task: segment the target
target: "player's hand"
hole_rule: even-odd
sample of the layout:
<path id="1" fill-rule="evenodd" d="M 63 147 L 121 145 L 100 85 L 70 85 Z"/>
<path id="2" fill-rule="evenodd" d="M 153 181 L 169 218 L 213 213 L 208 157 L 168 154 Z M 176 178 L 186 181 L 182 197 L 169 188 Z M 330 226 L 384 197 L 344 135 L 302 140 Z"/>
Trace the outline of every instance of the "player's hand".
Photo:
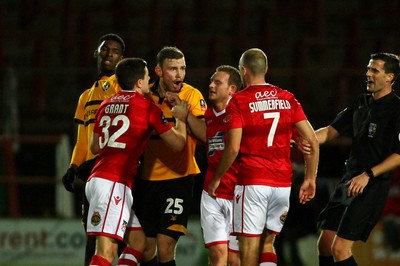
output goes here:
<path id="1" fill-rule="evenodd" d="M 183 122 L 186 122 L 188 114 L 190 108 L 190 104 L 186 101 L 180 100 L 178 104 L 177 104 L 172 108 L 172 112 L 173 116 Z"/>
<path id="2" fill-rule="evenodd" d="M 308 155 L 311 154 L 311 146 L 309 142 L 305 139 L 301 137 L 298 137 L 295 141 L 295 143 L 297 147 L 304 155 Z"/>
<path id="3" fill-rule="evenodd" d="M 218 179 L 213 178 L 209 184 L 208 188 L 208 192 L 209 196 L 214 197 L 216 197 L 217 196 L 216 191 L 220 183 L 220 180 Z"/>
<path id="4" fill-rule="evenodd" d="M 315 197 L 316 188 L 316 184 L 314 180 L 306 179 L 305 179 L 302 184 L 300 188 L 299 195 L 299 199 L 301 204 L 305 204 L 306 203 Z"/>
<path id="5" fill-rule="evenodd" d="M 170 106 L 174 106 L 179 104 L 181 101 L 181 100 L 178 95 L 178 93 L 174 92 L 169 92 L 169 91 L 165 93 L 165 98 L 166 96 L 167 104 L 168 102 Z"/>
<path id="6" fill-rule="evenodd" d="M 76 169 L 75 169 L 71 167 L 67 170 L 66 174 L 62 177 L 62 181 L 64 186 L 67 191 L 72 192 L 74 191 L 73 184 L 74 181 L 76 176 Z"/>
<path id="7" fill-rule="evenodd" d="M 356 176 L 346 182 L 347 187 L 348 185 L 348 189 L 347 193 L 348 197 L 355 196 L 357 196 L 363 193 L 364 189 L 368 183 L 369 181 L 369 177 L 366 173 L 362 173 L 362 174 Z"/>

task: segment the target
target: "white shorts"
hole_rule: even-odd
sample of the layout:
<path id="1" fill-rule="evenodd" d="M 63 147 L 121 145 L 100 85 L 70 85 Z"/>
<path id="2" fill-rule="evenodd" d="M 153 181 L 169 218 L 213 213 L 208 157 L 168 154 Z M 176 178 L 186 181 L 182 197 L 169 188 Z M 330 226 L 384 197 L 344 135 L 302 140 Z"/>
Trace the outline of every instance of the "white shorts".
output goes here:
<path id="1" fill-rule="evenodd" d="M 87 235 L 97 235 L 106 236 L 122 240 L 126 230 L 136 228 L 140 225 L 132 209 L 133 198 L 131 189 L 124 184 L 108 180 L 107 179 L 94 177 L 87 182 L 85 191 L 89 204 L 89 208 L 87 222 Z"/>
<path id="2" fill-rule="evenodd" d="M 203 190 L 202 192 L 200 205 L 201 223 L 205 245 L 207 247 L 214 245 L 221 244 L 229 244 L 229 249 L 233 251 L 238 251 L 239 249 L 238 242 L 235 236 L 231 236 L 232 228 L 232 218 L 233 204 L 231 200 L 220 198 L 213 198 L 209 196 L 207 192 Z"/>
<path id="3" fill-rule="evenodd" d="M 128 231 L 131 230 L 142 230 L 142 228 L 137 216 L 133 209 L 131 209 L 131 215 L 128 223 L 126 228 Z"/>
<path id="4" fill-rule="evenodd" d="M 279 233 L 282 229 L 289 207 L 290 187 L 274 187 L 258 185 L 249 185 L 245 186 L 237 185 L 235 188 L 234 211 L 233 220 L 233 230 L 235 234 L 247 236 L 260 236 L 265 228 L 275 233 Z"/>

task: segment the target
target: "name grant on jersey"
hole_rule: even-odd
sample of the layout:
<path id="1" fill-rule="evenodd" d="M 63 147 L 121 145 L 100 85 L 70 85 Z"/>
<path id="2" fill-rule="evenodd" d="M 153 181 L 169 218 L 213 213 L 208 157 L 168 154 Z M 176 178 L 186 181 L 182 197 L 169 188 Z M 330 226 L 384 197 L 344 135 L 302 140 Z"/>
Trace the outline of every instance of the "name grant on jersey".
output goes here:
<path id="1" fill-rule="evenodd" d="M 290 105 L 289 101 L 280 99 L 270 99 L 266 100 L 263 100 L 249 103 L 250 113 L 259 112 L 271 110 L 290 109 L 291 109 L 291 105 Z"/>
<path id="2" fill-rule="evenodd" d="M 127 107 L 130 105 L 128 104 L 110 104 L 105 107 L 105 111 L 103 111 L 107 114 L 115 114 L 126 113 Z"/>

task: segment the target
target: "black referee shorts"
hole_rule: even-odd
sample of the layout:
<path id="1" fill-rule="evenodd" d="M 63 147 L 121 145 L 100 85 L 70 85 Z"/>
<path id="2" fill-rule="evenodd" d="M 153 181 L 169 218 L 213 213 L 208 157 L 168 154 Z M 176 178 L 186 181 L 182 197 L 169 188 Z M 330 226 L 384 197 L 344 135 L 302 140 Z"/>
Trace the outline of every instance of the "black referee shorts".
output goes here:
<path id="1" fill-rule="evenodd" d="M 342 195 L 348 190 L 343 186 L 344 182 L 337 185 L 332 193 L 329 201 L 326 207 L 321 212 L 318 218 L 318 227 L 323 230 L 328 230 L 335 231 L 338 236 L 345 239 L 354 241 L 361 240 L 366 242 L 372 230 L 377 223 L 385 206 L 389 188 L 389 180 L 378 180 L 377 179 L 370 181 L 361 195 L 353 198 L 348 198 Z"/>

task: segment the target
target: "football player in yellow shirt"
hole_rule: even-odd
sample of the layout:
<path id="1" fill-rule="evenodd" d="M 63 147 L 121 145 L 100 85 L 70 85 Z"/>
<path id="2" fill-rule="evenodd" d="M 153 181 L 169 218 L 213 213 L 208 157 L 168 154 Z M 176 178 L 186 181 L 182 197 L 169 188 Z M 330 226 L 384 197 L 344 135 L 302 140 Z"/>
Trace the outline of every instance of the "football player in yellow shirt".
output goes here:
<path id="1" fill-rule="evenodd" d="M 188 134 L 186 144 L 183 151 L 175 152 L 156 135 L 151 138 L 144 153 L 141 178 L 137 178 L 134 189 L 134 208 L 144 231 L 146 235 L 146 247 L 143 253 L 141 265 L 158 265 L 171 266 L 175 265 L 175 250 L 177 242 L 180 236 L 186 234 L 187 224 L 193 197 L 194 175 L 201 173 L 195 159 L 196 137 L 191 134 L 190 127 L 196 127 L 198 123 L 204 126 L 204 114 L 207 107 L 204 98 L 199 90 L 184 82 L 186 71 L 185 55 L 177 48 L 168 46 L 161 49 L 157 56 L 157 65 L 154 69 L 159 79 L 151 86 L 150 96 L 156 104 L 163 112 L 164 117 L 171 123 L 175 122 L 171 109 L 174 104 L 166 94 L 171 92 L 190 104 L 190 114 L 186 117 Z"/>
<path id="2" fill-rule="evenodd" d="M 84 198 L 82 206 L 82 222 L 86 232 L 86 227 L 88 204 L 86 199 L 83 186 L 79 186 L 79 181 L 74 177 L 77 177 L 86 183 L 88 177 L 94 165 L 95 157 L 90 150 L 90 141 L 93 131 L 95 114 L 102 101 L 114 95 L 120 88 L 117 84 L 116 79 L 114 74 L 117 63 L 122 60 L 125 49 L 125 44 L 122 38 L 116 34 L 111 33 L 102 36 L 98 41 L 98 46 L 94 52 L 94 57 L 97 61 L 98 77 L 92 86 L 84 91 L 80 96 L 76 110 L 74 120 L 77 124 L 77 134 L 76 141 L 68 170 L 62 179 L 64 186 L 68 191 L 82 194 Z M 91 258 L 95 251 L 95 237 L 88 236 L 85 251 L 85 265 L 89 265 Z"/>

